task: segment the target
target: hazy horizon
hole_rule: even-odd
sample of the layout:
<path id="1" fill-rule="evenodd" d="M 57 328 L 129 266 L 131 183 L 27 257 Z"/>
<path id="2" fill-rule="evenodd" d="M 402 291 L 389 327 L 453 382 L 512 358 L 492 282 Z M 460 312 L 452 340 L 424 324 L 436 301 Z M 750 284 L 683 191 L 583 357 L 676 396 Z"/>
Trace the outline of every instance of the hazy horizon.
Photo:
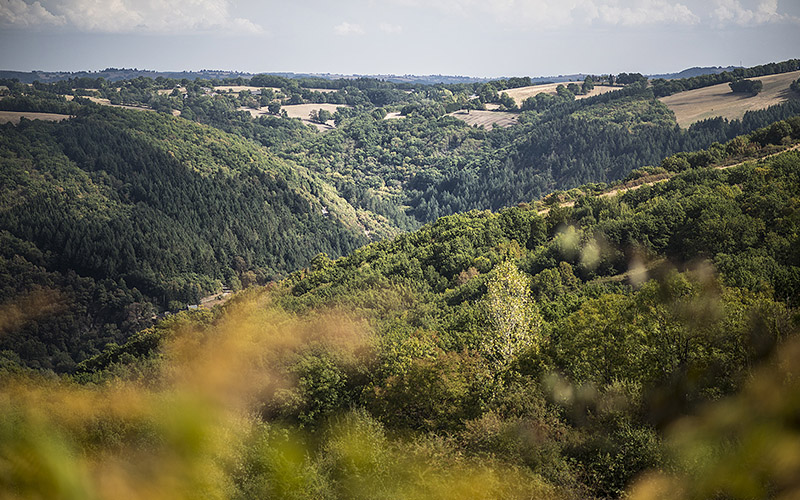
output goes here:
<path id="1" fill-rule="evenodd" d="M 285 2 L 245 0 L 194 0 L 165 7 L 137 0 L 119 0 L 109 4 L 95 0 L 1 0 L 0 5 L 0 42 L 4 47 L 0 68 L 19 71 L 96 71 L 111 67 L 170 71 L 225 70 L 253 73 L 274 72 L 351 74 L 454 75 L 481 78 L 518 75 L 541 76 L 635 72 L 646 74 L 672 73 L 696 66 L 756 65 L 800 56 L 800 2 L 769 0 L 686 0 L 679 2 L 668 0 L 501 0 L 485 2 L 474 0 L 444 0 L 436 3 L 417 0 L 348 0 L 333 4 L 316 0 Z"/>

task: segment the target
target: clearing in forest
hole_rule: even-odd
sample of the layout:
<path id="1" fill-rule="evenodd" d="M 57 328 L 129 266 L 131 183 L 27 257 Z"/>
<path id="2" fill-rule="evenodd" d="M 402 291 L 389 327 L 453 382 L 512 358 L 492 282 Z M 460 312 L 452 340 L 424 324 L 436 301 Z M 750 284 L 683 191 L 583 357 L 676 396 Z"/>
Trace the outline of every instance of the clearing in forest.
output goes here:
<path id="1" fill-rule="evenodd" d="M 172 88 L 168 88 L 170 89 L 158 89 L 157 92 L 160 95 L 170 95 L 176 89 Z M 179 93 L 183 95 L 187 93 L 187 89 L 184 87 L 178 87 L 177 89 Z"/>
<path id="2" fill-rule="evenodd" d="M 448 115 L 461 120 L 472 126 L 483 126 L 488 129 L 495 126 L 505 128 L 509 127 L 517 123 L 518 117 L 518 113 L 495 111 L 471 110 L 468 112 L 465 110 L 459 110 Z"/>
<path id="3" fill-rule="evenodd" d="M 277 92 L 282 90 L 276 87 L 267 87 L 245 86 L 216 86 L 212 88 L 218 92 L 230 92 L 234 94 L 238 95 L 239 92 L 245 91 L 249 91 L 252 93 L 259 91 L 263 88 L 267 88 Z M 323 93 L 329 93 L 336 92 L 338 89 L 311 88 L 302 90 L 306 90 Z"/>
<path id="4" fill-rule="evenodd" d="M 9 123 L 18 124 L 22 117 L 31 120 L 60 121 L 71 117 L 70 115 L 53 113 L 31 112 L 5 111 L 0 111 L 0 123 Z"/>
<path id="5" fill-rule="evenodd" d="M 339 104 L 313 104 L 282 105 L 281 110 L 285 110 L 289 118 L 299 118 L 306 124 L 313 125 L 321 131 L 332 130 L 335 126 L 333 120 L 329 120 L 324 124 L 316 123 L 309 120 L 310 111 L 323 109 L 333 113 L 339 108 L 351 106 Z M 268 107 L 263 107 L 259 109 L 245 108 L 239 108 L 239 110 L 248 111 L 255 118 L 269 114 Z"/>
<path id="6" fill-rule="evenodd" d="M 116 107 L 126 109 L 136 110 L 143 111 L 154 111 L 153 109 L 147 106 L 137 106 L 117 104 L 112 104 L 110 99 L 91 96 L 85 96 L 84 98 L 88 99 L 93 102 L 105 106 Z M 64 95 L 63 97 L 68 101 L 74 100 L 75 96 L 71 95 Z M 176 109 L 172 112 L 175 114 Z"/>
<path id="7" fill-rule="evenodd" d="M 763 109 L 776 104 L 780 104 L 790 99 L 800 99 L 800 95 L 790 90 L 789 86 L 792 82 L 800 77 L 800 71 L 754 78 L 750 79 L 763 81 L 763 89 L 760 93 L 754 96 L 747 94 L 732 92 L 728 83 L 687 91 L 660 98 L 661 102 L 668 106 L 675 114 L 678 124 L 683 127 L 687 127 L 693 123 L 709 118 L 722 117 L 730 120 L 742 118 L 747 111 Z"/>
<path id="8" fill-rule="evenodd" d="M 566 86 L 570 83 L 575 83 L 580 86 L 583 82 L 578 82 L 565 82 L 536 85 L 498 91 L 498 93 L 506 93 L 516 101 L 517 105 L 521 106 L 523 101 L 540 93 L 556 95 L 556 88 L 560 85 Z M 615 86 L 599 85 L 595 85 L 592 91 L 585 95 L 577 95 L 576 98 L 581 99 L 620 89 L 621 87 Z"/>
<path id="9" fill-rule="evenodd" d="M 218 92 L 228 92 L 237 93 L 244 91 L 250 91 L 251 93 L 256 91 L 260 91 L 263 87 L 247 86 L 216 86 L 212 89 Z M 269 87 L 273 90 L 280 90 L 280 89 Z"/>
<path id="10" fill-rule="evenodd" d="M 286 110 L 287 114 L 290 118 L 295 118 L 308 119 L 311 111 L 323 109 L 333 113 L 340 107 L 348 107 L 350 106 L 339 104 L 323 104 L 312 103 L 308 104 L 283 105 L 281 109 Z"/>

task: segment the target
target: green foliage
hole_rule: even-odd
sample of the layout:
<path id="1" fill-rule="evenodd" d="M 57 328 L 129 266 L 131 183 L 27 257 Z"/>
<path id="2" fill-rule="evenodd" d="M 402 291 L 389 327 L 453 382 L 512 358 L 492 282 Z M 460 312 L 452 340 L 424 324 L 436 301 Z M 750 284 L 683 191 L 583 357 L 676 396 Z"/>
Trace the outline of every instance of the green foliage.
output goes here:
<path id="1" fill-rule="evenodd" d="M 590 121 L 613 122 L 624 126 L 633 132 L 636 128 L 653 127 L 671 127 L 674 122 L 674 117 L 671 111 L 658 100 L 645 100 L 634 97 L 629 97 L 584 108 L 574 112 L 571 116 L 577 119 Z"/>
<path id="2" fill-rule="evenodd" d="M 674 119 L 665 107 L 652 99 L 651 91 L 631 84 L 619 91 L 574 102 L 573 95 L 585 89 L 562 90 L 562 97 L 543 94 L 527 99 L 517 126 L 488 133 L 444 116 L 449 111 L 483 107 L 482 102 L 500 102 L 502 90 L 522 85 L 530 79 L 516 78 L 472 85 L 430 86 L 396 84 L 369 79 L 347 80 L 293 79 L 272 75 L 255 76 L 256 87 L 267 81 L 276 85 L 262 88 L 260 100 L 249 93 L 214 92 L 212 87 L 222 81 L 187 81 L 141 78 L 99 86 L 100 94 L 116 103 L 134 104 L 164 111 L 178 110 L 180 116 L 255 140 L 319 175 L 358 212 L 352 216 L 375 238 L 391 236 L 444 215 L 476 209 L 497 209 L 543 196 L 554 189 L 566 189 L 590 182 L 605 182 L 625 177 L 633 168 L 655 163 L 674 152 L 700 149 L 796 113 L 800 105 L 793 101 L 769 110 L 749 114 L 741 121 L 708 120 L 684 131 L 675 128 Z M 318 135 L 298 121 L 278 117 L 280 105 L 291 102 L 349 104 L 334 114 L 337 130 Z M 36 94 L 52 101 L 52 109 L 57 111 L 58 92 L 72 92 L 61 84 L 37 85 Z M 272 115 L 253 119 L 242 108 L 269 105 Z M 406 119 L 383 121 L 383 112 L 401 110 Z M 23 98 L 26 86 L 13 87 L 12 99 Z M 179 88 L 183 89 L 174 98 L 156 91 Z M 506 96 L 503 107 L 515 110 L 515 102 Z M 318 93 L 310 88 L 327 88 L 336 92 Z M 637 75 L 622 75 L 641 81 Z M 75 101 L 66 104 L 81 109 Z"/>
<path id="3" fill-rule="evenodd" d="M 499 101 L 504 108 L 508 110 L 517 110 L 518 108 L 515 100 L 506 93 L 504 92 L 500 94 Z"/>
<path id="4" fill-rule="evenodd" d="M 795 92 L 800 93 L 800 78 L 797 80 L 796 80 L 790 84 L 790 89 L 794 91 Z"/>
<path id="5" fill-rule="evenodd" d="M 626 85 L 647 83 L 647 78 L 639 73 L 624 73 L 624 72 L 617 75 L 615 80 L 617 84 Z"/>
<path id="6" fill-rule="evenodd" d="M 737 93 L 748 93 L 752 95 L 756 95 L 761 91 L 763 87 L 763 83 L 759 80 L 751 80 L 741 79 L 739 80 L 735 80 L 729 83 L 732 92 Z"/>
<path id="7" fill-rule="evenodd" d="M 76 118 L 59 124 L 35 122 L 14 127 L 8 124 L 0 142 L 3 179 L 1 194 L 4 208 L 0 220 L 4 236 L 15 242 L 4 256 L 3 302 L 42 286 L 56 291 L 70 321 L 49 313 L 4 337 L 3 346 L 11 346 L 36 366 L 67 370 L 111 341 L 120 342 L 133 332 L 150 324 L 159 309 L 176 304 L 195 304 L 225 283 L 265 281 L 304 265 L 321 250 L 339 256 L 363 242 L 363 238 L 345 226 L 335 207 L 341 202 L 314 179 L 248 141 L 181 120 L 156 114 L 103 108 L 90 110 Z M 326 217 L 320 208 L 328 206 L 334 215 Z M 66 341 L 83 337 L 85 342 Z"/>
<path id="8" fill-rule="evenodd" d="M 575 98 L 575 94 L 572 90 L 568 88 L 563 85 L 558 85 L 556 88 L 557 95 L 563 99 L 567 101 L 573 101 Z M 577 86 L 574 86 L 573 89 L 577 88 Z"/>
<path id="9" fill-rule="evenodd" d="M 494 274 L 487 283 L 487 290 L 483 305 L 489 317 L 490 330 L 485 334 L 482 349 L 488 359 L 500 366 L 505 366 L 510 362 L 522 351 L 540 352 L 542 345 L 541 318 L 535 303 L 531 298 L 529 279 L 521 273 L 513 262 L 507 261 L 496 266 Z"/>
<path id="10" fill-rule="evenodd" d="M 483 408 L 483 401 L 489 397 L 489 372 L 480 359 L 469 354 L 450 353 L 440 353 L 434 357 L 413 359 L 401 374 L 391 376 L 373 388 L 368 396 L 369 406 L 378 418 L 392 428 L 428 431 L 445 431 L 460 429 L 465 422 L 480 415 Z"/>
<path id="11" fill-rule="evenodd" d="M 731 144 L 712 146 L 707 152 L 681 156 L 681 171 L 665 181 L 613 196 L 591 196 L 597 186 L 571 192 L 573 206 L 550 205 L 545 217 L 529 205 L 443 217 L 415 232 L 367 245 L 333 261 L 323 252 L 309 259 L 309 267 L 266 289 L 252 289 L 221 310 L 177 316 L 155 329 L 147 330 L 81 364 L 76 380 L 113 388 L 113 380 L 142 380 L 154 386 L 188 376 L 169 360 L 186 359 L 192 377 L 246 378 L 245 410 L 255 421 L 230 428 L 242 430 L 215 462 L 195 440 L 172 436 L 172 426 L 150 428 L 151 417 L 123 425 L 107 419 L 58 443 L 73 454 L 85 447 L 130 446 L 166 434 L 179 449 L 193 450 L 199 468 L 216 471 L 210 481 L 236 499 L 261 496 L 344 498 L 448 497 L 483 490 L 513 498 L 520 492 L 545 497 L 557 490 L 567 497 L 618 498 L 648 469 L 683 477 L 696 465 L 716 471 L 714 457 L 731 455 L 745 461 L 746 454 L 733 444 L 716 455 L 685 462 L 670 455 L 665 430 L 675 420 L 736 394 L 754 379 L 753 368 L 796 337 L 798 220 L 800 154 L 792 151 L 726 169 L 712 167 L 753 148 L 761 134 L 791 137 L 796 123 L 792 120 Z M 323 311 L 344 311 L 364 319 L 375 337 L 355 349 L 308 334 L 338 327 Z M 2 235 L 13 261 L 46 264 L 49 254 L 9 232 Z M 254 300 L 255 311 L 276 326 L 240 318 L 234 312 L 239 301 Z M 237 391 L 213 378 L 197 387 L 223 388 L 202 401 L 228 400 Z M 16 436 L 51 435 L 22 425 L 0 434 L 5 443 L 18 443 Z M 463 491 L 430 471 L 441 471 L 467 485 L 460 470 L 480 479 Z M 104 204 L 103 185 L 84 185 L 84 197 Z M 704 491 L 727 491 L 723 482 L 696 485 Z M 210 429 L 190 419 L 181 423 L 201 433 Z M 256 340 L 272 330 L 278 335 L 273 345 Z M 305 328 L 292 327 L 292 318 L 305 318 Z M 228 352 L 226 340 L 242 352 L 237 357 Z M 236 367 L 216 367 L 217 356 Z M 764 483 L 756 478 L 750 491 L 758 492 Z M 255 336 L 236 338 L 236 327 Z M 353 329 L 339 326 L 334 339 Z M 496 471 L 510 478 L 496 483 Z M 435 486 L 446 483 L 448 496 Z M 777 472 L 764 468 L 766 478 Z"/>
<path id="12" fill-rule="evenodd" d="M 583 94 L 587 94 L 591 92 L 594 88 L 595 84 L 593 79 L 591 75 L 587 75 L 584 80 L 583 84 L 581 86 L 581 93 Z"/>

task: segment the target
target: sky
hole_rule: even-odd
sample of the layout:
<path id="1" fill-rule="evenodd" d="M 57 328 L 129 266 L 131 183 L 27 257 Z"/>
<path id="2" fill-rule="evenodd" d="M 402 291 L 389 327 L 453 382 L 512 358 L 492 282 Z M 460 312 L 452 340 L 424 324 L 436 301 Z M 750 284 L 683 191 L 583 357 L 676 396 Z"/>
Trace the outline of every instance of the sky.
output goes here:
<path id="1" fill-rule="evenodd" d="M 171 71 L 210 69 L 239 71 L 353 74 L 438 74 L 483 77 L 514 76 L 552 76 L 561 74 L 638 72 L 646 74 L 675 72 L 694 66 L 754 65 L 800 57 L 800 0 L 262 0 L 0 0 L 0 70 L 82 71 L 118 67 Z"/>

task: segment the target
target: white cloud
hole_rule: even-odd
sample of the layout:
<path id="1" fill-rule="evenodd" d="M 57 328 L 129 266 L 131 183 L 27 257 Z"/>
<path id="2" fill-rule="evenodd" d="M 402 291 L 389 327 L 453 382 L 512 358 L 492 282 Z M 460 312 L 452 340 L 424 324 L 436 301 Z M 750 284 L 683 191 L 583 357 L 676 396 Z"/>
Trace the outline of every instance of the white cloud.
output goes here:
<path id="1" fill-rule="evenodd" d="M 39 1 L 29 4 L 21 0 L 0 0 L 0 25 L 9 26 L 27 27 L 41 25 L 63 25 L 66 21 L 63 16 L 56 16 L 43 7 Z"/>
<path id="2" fill-rule="evenodd" d="M 17 27 L 28 27 L 60 24 L 85 32 L 114 33 L 167 33 L 224 32 L 231 34 L 254 34 L 264 32 L 261 27 L 246 19 L 233 17 L 229 11 L 229 0 L 185 0 L 178 2 L 166 2 L 159 0 L 43 0 L 44 4 L 37 1 L 29 5 L 22 0 L 0 0 L 0 24 Z M 26 17 L 15 16 L 8 6 L 16 6 L 16 10 L 37 13 Z"/>
<path id="3" fill-rule="evenodd" d="M 615 2 L 611 2 L 598 6 L 598 20 L 606 24 L 615 24 L 629 26 L 657 24 L 667 24 L 692 25 L 700 22 L 700 18 L 686 5 L 679 3 L 672 4 L 662 0 L 654 0 L 650 1 L 639 2 L 634 6 L 621 6 Z"/>
<path id="4" fill-rule="evenodd" d="M 643 0 L 635 1 L 613 0 L 564 0 L 557 2 L 542 0 L 505 0 L 513 13 L 517 13 L 518 19 L 522 22 L 547 27 L 562 27 L 572 25 L 584 26 L 594 24 L 609 25 L 638 26 L 659 24 L 696 25 L 700 20 L 690 7 L 682 3 L 665 0 Z"/>
<path id="5" fill-rule="evenodd" d="M 770 23 L 785 21 L 799 23 L 800 19 L 786 14 L 782 14 L 778 12 L 778 0 L 761 0 L 749 8 L 744 6 L 740 0 L 715 0 L 714 5 L 713 16 L 718 23 L 723 25 L 728 24 L 733 24 L 744 26 L 760 25 Z"/>
<path id="6" fill-rule="evenodd" d="M 388 23 L 383 23 L 379 24 L 379 28 L 381 32 L 389 34 L 398 34 L 402 33 L 403 29 L 401 25 L 395 25 Z"/>
<path id="7" fill-rule="evenodd" d="M 484 18 L 497 23 L 535 29 L 553 29 L 594 25 L 605 26 L 700 25 L 757 25 L 781 22 L 800 22 L 799 18 L 780 12 L 778 0 L 667 0 L 441 0 L 434 2 L 427 0 L 390 0 L 395 4 L 409 8 L 436 9 L 448 17 Z"/>
<path id="8" fill-rule="evenodd" d="M 556 28 L 574 25 L 602 24 L 613 25 L 685 24 L 696 24 L 700 20 L 686 4 L 665 0 L 497 0 L 489 2 L 478 0 L 443 0 L 439 2 L 428 2 L 421 0 L 393 0 L 401 5 L 412 6 L 433 5 L 449 15 L 454 16 L 490 15 L 497 21 L 508 24 L 518 24 L 541 28 Z"/>
<path id="9" fill-rule="evenodd" d="M 342 22 L 341 24 L 334 26 L 333 30 L 335 34 L 340 36 L 359 35 L 363 35 L 364 31 L 362 27 L 357 24 L 353 24 L 346 22 Z"/>

